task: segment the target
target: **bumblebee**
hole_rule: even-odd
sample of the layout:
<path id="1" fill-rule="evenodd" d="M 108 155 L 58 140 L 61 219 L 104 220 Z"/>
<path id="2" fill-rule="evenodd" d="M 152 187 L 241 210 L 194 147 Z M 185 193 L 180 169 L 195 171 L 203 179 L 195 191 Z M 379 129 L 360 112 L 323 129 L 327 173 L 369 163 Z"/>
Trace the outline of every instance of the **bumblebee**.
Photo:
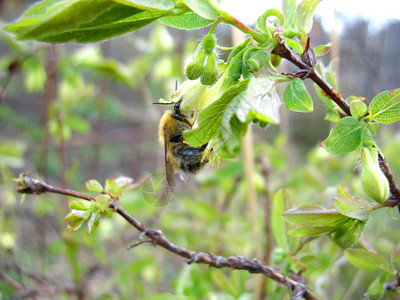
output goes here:
<path id="1" fill-rule="evenodd" d="M 173 103 L 173 109 L 165 112 L 160 121 L 159 128 L 159 140 L 162 145 L 164 145 L 165 155 L 165 160 L 166 176 L 168 187 L 172 193 L 176 193 L 175 174 L 179 174 L 180 178 L 185 181 L 185 174 L 189 173 L 194 174 L 198 172 L 208 162 L 208 158 L 204 154 L 208 144 L 205 144 L 197 147 L 191 146 L 184 140 L 183 132 L 186 130 L 191 130 L 194 122 L 192 113 L 187 114 L 183 114 L 180 109 L 181 102 Z"/>

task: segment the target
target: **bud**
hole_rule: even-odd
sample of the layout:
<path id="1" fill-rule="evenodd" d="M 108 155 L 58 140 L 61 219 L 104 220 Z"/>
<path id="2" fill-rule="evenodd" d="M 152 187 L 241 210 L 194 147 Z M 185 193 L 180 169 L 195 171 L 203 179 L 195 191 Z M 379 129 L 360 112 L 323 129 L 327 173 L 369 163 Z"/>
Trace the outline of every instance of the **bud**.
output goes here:
<path id="1" fill-rule="evenodd" d="M 208 54 L 210 54 L 214 51 L 216 44 L 216 40 L 214 35 L 212 34 L 207 34 L 203 39 L 203 47 L 204 51 Z"/>
<path id="2" fill-rule="evenodd" d="M 379 166 L 377 148 L 370 148 L 363 147 L 361 152 L 362 166 L 363 166 L 361 174 L 362 180 L 362 187 L 365 193 L 374 200 L 379 203 L 383 203 L 388 198 L 389 194 L 389 184 L 387 179 L 381 170 Z"/>
<path id="3" fill-rule="evenodd" d="M 271 57 L 271 62 L 274 67 L 278 67 L 281 63 L 282 61 L 282 57 L 274 54 L 272 54 Z"/>
<path id="4" fill-rule="evenodd" d="M 216 81 L 218 76 L 218 72 L 216 64 L 216 59 L 217 57 L 215 53 L 210 53 L 207 57 L 203 74 L 201 75 L 200 80 L 203 85 L 213 85 Z"/>
<path id="5" fill-rule="evenodd" d="M 370 122 L 369 124 L 368 122 L 368 129 L 373 133 L 374 133 L 378 130 L 380 126 L 379 123 L 374 122 Z"/>
<path id="6" fill-rule="evenodd" d="M 350 102 L 350 111 L 352 116 L 357 118 L 360 119 L 365 116 L 368 111 L 368 109 L 366 105 L 360 100 L 354 100 Z"/>
<path id="7" fill-rule="evenodd" d="M 370 130 L 366 128 L 364 128 L 362 134 L 362 143 L 363 147 L 371 148 L 371 147 L 375 145 L 375 142 L 373 138 L 372 134 Z"/>
<path id="8" fill-rule="evenodd" d="M 207 55 L 206 54 L 204 50 L 199 50 L 195 57 L 193 61 L 187 65 L 186 70 L 185 72 L 188 79 L 193 80 L 194 80 L 198 78 L 203 74 L 204 70 L 204 63 Z"/>
<path id="9" fill-rule="evenodd" d="M 276 266 L 277 265 L 280 264 L 284 262 L 288 255 L 288 254 L 284 249 L 280 248 L 275 248 L 272 253 L 272 260 Z"/>
<path id="10" fill-rule="evenodd" d="M 229 72 L 228 77 L 230 77 L 235 83 L 240 78 L 242 71 L 242 61 L 241 59 L 237 59 L 231 64 L 233 65 L 229 68 Z"/>
<path id="11" fill-rule="evenodd" d="M 269 59 L 270 53 L 269 51 L 265 49 L 260 49 L 262 50 L 258 50 L 251 54 L 249 58 L 246 63 L 246 67 L 250 73 L 254 73 L 259 71 L 266 63 Z"/>

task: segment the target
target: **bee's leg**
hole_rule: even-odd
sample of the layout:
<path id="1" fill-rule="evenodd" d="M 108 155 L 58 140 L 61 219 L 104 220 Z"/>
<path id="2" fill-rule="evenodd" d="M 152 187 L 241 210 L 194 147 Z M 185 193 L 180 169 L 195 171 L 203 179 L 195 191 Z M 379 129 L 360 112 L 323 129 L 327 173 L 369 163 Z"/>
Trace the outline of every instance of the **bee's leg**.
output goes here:
<path id="1" fill-rule="evenodd" d="M 200 150 L 203 151 L 205 150 L 208 145 L 208 142 L 206 143 L 201 146 L 200 145 Z"/>
<path id="2" fill-rule="evenodd" d="M 172 117 L 179 121 L 183 122 L 189 126 L 189 128 L 188 129 L 192 127 L 192 122 L 190 122 L 188 118 L 185 116 L 180 114 L 174 113 L 173 112 Z"/>
<path id="3" fill-rule="evenodd" d="M 172 134 L 169 140 L 171 142 L 176 143 L 183 142 L 184 140 L 183 133 L 182 132 L 178 133 Z"/>

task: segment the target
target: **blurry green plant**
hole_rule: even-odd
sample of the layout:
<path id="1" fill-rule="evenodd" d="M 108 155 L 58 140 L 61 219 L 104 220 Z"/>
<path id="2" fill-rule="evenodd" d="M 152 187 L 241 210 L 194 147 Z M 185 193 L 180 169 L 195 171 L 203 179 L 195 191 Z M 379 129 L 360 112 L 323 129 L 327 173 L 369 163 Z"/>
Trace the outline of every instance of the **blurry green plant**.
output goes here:
<path id="1" fill-rule="evenodd" d="M 186 68 L 186 76 L 204 92 L 195 101 L 180 90 L 176 94 L 183 97 L 170 100 L 188 109 L 184 113 L 194 114 L 196 119 L 195 128 L 183 134 L 188 144 L 195 146 L 206 145 L 213 150 L 210 163 L 220 162 L 221 158 L 235 158 L 242 152 L 242 139 L 252 122 L 263 126 L 280 123 L 280 108 L 282 103 L 290 110 L 304 113 L 313 112 L 314 103 L 303 82 L 307 78 L 313 81 L 318 96 L 326 107 L 326 120 L 335 123 L 328 136 L 320 145 L 332 155 L 348 155 L 334 158 L 317 149 L 310 152 L 308 165 L 293 170 L 286 163 L 282 138 L 277 138 L 274 145 L 262 145 L 259 152 L 262 160 L 266 154 L 273 158 L 269 165 L 254 170 L 254 183 L 260 193 L 273 197 L 273 208 L 270 217 L 276 248 L 266 254 L 265 260 L 280 266 L 286 277 L 300 278 L 307 275 L 307 281 L 318 282 L 317 291 L 322 296 L 330 295 L 321 288 L 322 284 L 337 288 L 334 295 L 338 299 L 346 292 L 345 283 L 354 280 L 351 273 L 339 282 L 344 286 L 327 282 L 326 276 L 344 256 L 356 269 L 374 271 L 369 285 L 359 290 L 371 299 L 380 299 L 387 290 L 395 292 L 400 283 L 397 265 L 399 246 L 390 245 L 391 253 L 380 254 L 360 238 L 371 219 L 381 216 L 382 208 L 400 206 L 400 191 L 383 153 L 373 137 L 380 124 L 391 124 L 400 120 L 400 89 L 382 92 L 373 98 L 367 107 L 362 98 L 352 97 L 344 99 L 338 94 L 332 64 L 325 66 L 315 58 L 328 52 L 331 44 L 319 45 L 312 50 L 308 36 L 312 26 L 313 14 L 319 0 L 304 0 L 297 6 L 294 0 L 283 0 L 283 12 L 273 8 L 265 12 L 258 18 L 256 30 L 248 27 L 221 9 L 212 0 L 161 1 L 92 1 L 76 0 L 64 1 L 44 0 L 31 7 L 15 22 L 4 27 L 20 40 L 32 39 L 52 43 L 78 42 L 85 43 L 100 41 L 141 28 L 156 21 L 175 28 L 187 30 L 210 26 L 209 31 L 199 44 Z M 160 217 L 161 227 L 177 231 L 175 238 L 182 247 L 190 247 L 198 236 L 206 235 L 210 239 L 197 241 L 201 248 L 226 255 L 245 254 L 252 255 L 258 241 L 249 242 L 253 227 L 243 219 L 245 204 L 233 201 L 233 197 L 246 198 L 250 193 L 242 176 L 245 165 L 233 163 L 215 172 L 212 180 L 204 180 L 202 189 L 209 199 L 204 202 L 193 201 L 192 197 L 182 199 L 182 211 L 171 212 Z M 72 131 L 87 132 L 91 128 L 84 117 L 75 114 L 86 95 L 91 95 L 93 87 L 80 74 L 81 68 L 104 74 L 134 88 L 140 81 L 134 79 L 150 67 L 152 60 L 159 54 L 156 50 L 133 62 L 130 68 L 104 58 L 95 46 L 89 46 L 59 62 L 62 76 L 57 101 L 53 103 L 49 131 L 63 143 L 69 139 Z M 174 294 L 155 294 L 145 299 L 191 298 L 246 299 L 256 295 L 257 283 L 251 282 L 251 289 L 244 287 L 250 276 L 216 270 L 207 273 L 194 266 L 183 269 L 175 284 Z M 88 205 L 74 200 L 70 202 L 70 212 L 65 219 L 70 222 L 69 229 L 76 230 L 86 222 L 90 234 L 98 226 L 104 215 L 110 215 L 115 202 L 122 196 L 121 188 L 110 178 L 104 187 L 94 179 L 87 183 L 88 190 L 97 193 Z M 49 72 L 44 70 L 43 46 L 38 46 L 37 54 L 31 56 L 24 47 L 20 55 L 24 58 L 21 67 L 26 76 L 26 88 L 31 91 L 43 90 Z M 226 60 L 218 57 L 216 49 L 227 50 L 220 46 L 215 38 L 215 28 L 221 23 L 227 23 L 249 36 L 242 44 L 234 46 Z M 162 263 L 146 254 L 140 266 L 122 266 L 124 259 L 114 263 L 119 277 L 134 278 L 134 270 L 141 270 L 140 278 L 153 284 L 161 281 L 156 266 Z M 277 68 L 283 58 L 299 67 L 299 71 L 280 75 Z M 320 199 L 331 200 L 302 204 L 293 208 L 291 197 L 302 198 L 308 202 L 321 192 Z M 351 174 L 355 161 L 361 154 L 363 169 L 360 178 Z M 138 205 L 138 194 L 133 193 L 125 208 Z M 157 50 L 174 51 L 167 41 L 158 44 Z M 276 85 L 286 84 L 282 102 L 276 91 Z M 128 287 L 122 284 L 120 294 L 127 298 L 131 295 Z M 146 288 L 135 286 L 137 295 L 144 297 Z M 308 299 L 315 299 L 307 288 L 301 296 Z M 287 292 L 275 287 L 277 300 Z M 262 285 L 264 295 L 272 283 Z M 262 227 L 261 216 L 257 216 L 256 224 Z M 347 189 L 337 183 L 344 178 Z M 19 182 L 24 189 L 25 183 L 22 177 Z M 169 63 L 165 59 L 160 71 Z M 377 242 L 373 241 L 377 248 L 384 248 Z M 386 283 L 389 277 L 395 284 Z M 9 67 L 16 60 L 8 60 Z M 70 260 L 77 262 L 77 255 Z"/>

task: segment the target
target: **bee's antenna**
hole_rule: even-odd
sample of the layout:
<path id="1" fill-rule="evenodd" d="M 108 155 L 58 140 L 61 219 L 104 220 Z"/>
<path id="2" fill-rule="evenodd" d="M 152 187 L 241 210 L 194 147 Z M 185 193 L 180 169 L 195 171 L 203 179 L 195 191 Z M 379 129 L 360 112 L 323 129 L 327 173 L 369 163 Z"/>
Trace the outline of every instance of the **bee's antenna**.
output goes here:
<path id="1" fill-rule="evenodd" d="M 151 104 L 162 105 L 170 105 L 173 103 L 163 102 L 154 102 Z"/>
<path id="2" fill-rule="evenodd" d="M 178 80 L 176 80 L 175 85 L 175 92 L 177 90 L 178 86 Z"/>

